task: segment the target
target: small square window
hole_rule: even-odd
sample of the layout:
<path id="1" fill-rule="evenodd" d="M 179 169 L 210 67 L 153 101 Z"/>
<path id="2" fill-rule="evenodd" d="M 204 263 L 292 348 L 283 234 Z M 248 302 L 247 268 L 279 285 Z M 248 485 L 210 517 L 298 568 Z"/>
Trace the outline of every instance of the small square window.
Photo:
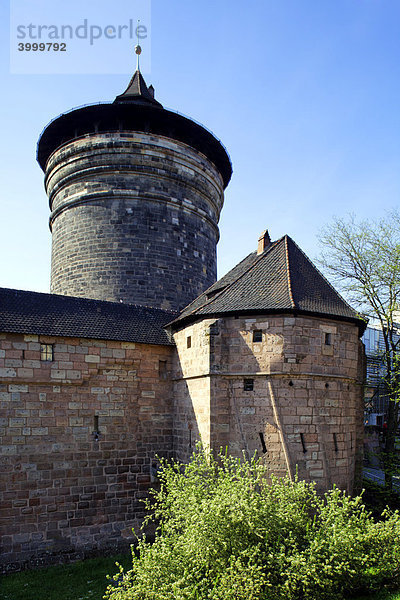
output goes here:
<path id="1" fill-rule="evenodd" d="M 325 345 L 330 346 L 332 345 L 332 334 L 330 332 L 326 332 L 325 335 L 325 342 L 324 340 Z"/>
<path id="2" fill-rule="evenodd" d="M 40 345 L 41 355 L 41 360 L 44 361 L 50 362 L 54 360 L 54 349 L 52 344 L 42 344 Z"/>
<path id="3" fill-rule="evenodd" d="M 192 340 L 191 341 L 191 336 L 187 336 L 187 348 L 191 348 L 191 344 Z"/>
<path id="4" fill-rule="evenodd" d="M 262 330 L 254 330 L 253 333 L 253 342 L 262 342 Z"/>
<path id="5" fill-rule="evenodd" d="M 252 379 L 244 379 L 243 383 L 243 387 L 244 391 L 253 391 L 254 389 L 254 380 Z"/>

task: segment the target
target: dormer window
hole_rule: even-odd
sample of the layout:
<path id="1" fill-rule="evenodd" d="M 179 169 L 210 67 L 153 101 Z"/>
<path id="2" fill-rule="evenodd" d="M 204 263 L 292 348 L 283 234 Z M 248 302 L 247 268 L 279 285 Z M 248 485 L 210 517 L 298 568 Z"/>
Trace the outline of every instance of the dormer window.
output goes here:
<path id="1" fill-rule="evenodd" d="M 221 287 L 215 288 L 206 293 L 207 300 L 211 299 L 212 298 L 220 292 L 224 290 L 225 288 L 225 286 Z"/>

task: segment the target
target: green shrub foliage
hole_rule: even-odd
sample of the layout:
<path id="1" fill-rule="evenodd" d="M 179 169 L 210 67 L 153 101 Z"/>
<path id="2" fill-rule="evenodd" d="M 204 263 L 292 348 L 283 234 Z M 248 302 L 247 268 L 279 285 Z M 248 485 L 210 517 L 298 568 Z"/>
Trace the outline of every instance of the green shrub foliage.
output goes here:
<path id="1" fill-rule="evenodd" d="M 147 505 L 151 515 L 148 520 L 156 523 L 156 539 L 151 544 L 144 536 L 132 556 L 132 570 L 116 575 L 114 585 L 110 585 L 105 598 L 112 600 L 291 600 L 339 599 L 379 589 L 386 584 L 396 586 L 400 585 L 400 514 L 387 512 L 377 523 L 366 510 L 360 497 L 352 498 L 335 488 L 322 497 L 317 495 L 313 484 L 286 478 L 268 483 L 264 479 L 265 467 L 255 459 L 250 462 L 221 454 L 215 459 L 199 447 L 188 465 L 163 461 L 160 476 L 161 485 Z"/>

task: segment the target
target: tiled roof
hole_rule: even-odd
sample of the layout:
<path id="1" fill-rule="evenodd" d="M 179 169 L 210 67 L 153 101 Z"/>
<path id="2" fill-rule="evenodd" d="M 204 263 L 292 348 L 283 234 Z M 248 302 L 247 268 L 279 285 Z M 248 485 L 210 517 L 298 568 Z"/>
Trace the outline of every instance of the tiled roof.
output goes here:
<path id="1" fill-rule="evenodd" d="M 177 314 L 169 311 L 133 305 L 42 293 L 10 289 L 0 288 L 0 331 L 5 332 L 70 337 L 79 337 L 97 339 L 126 341 L 149 344 L 164 345 L 171 345 L 171 343 L 163 327 Z"/>
<path id="2" fill-rule="evenodd" d="M 161 104 L 157 101 L 154 98 L 150 93 L 143 77 L 139 70 L 136 70 L 128 85 L 127 89 L 121 94 L 116 97 L 115 102 L 120 103 L 132 102 L 137 103 L 149 103 L 158 107 L 163 108 Z"/>
<path id="3" fill-rule="evenodd" d="M 356 313 L 335 290 L 303 252 L 288 235 L 270 244 L 260 255 L 253 252 L 188 306 L 172 324 L 179 325 L 203 316 L 219 315 L 237 313 L 299 312 L 355 321 L 362 327 L 362 322 Z"/>

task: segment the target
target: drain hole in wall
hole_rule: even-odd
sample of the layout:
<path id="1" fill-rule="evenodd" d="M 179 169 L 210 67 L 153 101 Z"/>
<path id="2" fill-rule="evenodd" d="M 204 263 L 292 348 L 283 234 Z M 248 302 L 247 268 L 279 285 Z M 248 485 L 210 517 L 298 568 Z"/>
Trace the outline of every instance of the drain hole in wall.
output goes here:
<path id="1" fill-rule="evenodd" d="M 325 388 L 329 388 L 329 383 L 325 383 Z"/>
<path id="2" fill-rule="evenodd" d="M 263 451 L 263 453 L 267 453 L 267 448 L 265 443 L 264 436 L 263 432 L 259 432 L 260 439 Z"/>
<path id="3" fill-rule="evenodd" d="M 289 386 L 293 386 L 294 385 L 292 380 L 289 381 Z"/>

